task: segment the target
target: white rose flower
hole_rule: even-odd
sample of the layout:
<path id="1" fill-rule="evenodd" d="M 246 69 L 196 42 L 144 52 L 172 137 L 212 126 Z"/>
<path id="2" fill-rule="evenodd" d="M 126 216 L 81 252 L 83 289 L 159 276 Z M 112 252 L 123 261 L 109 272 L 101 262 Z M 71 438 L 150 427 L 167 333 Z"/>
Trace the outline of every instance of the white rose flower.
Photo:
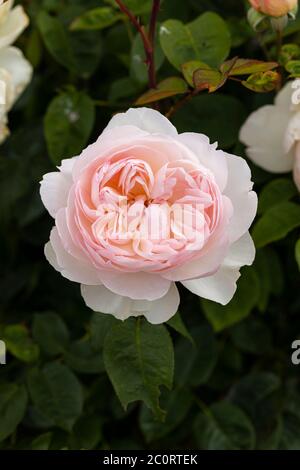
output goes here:
<path id="1" fill-rule="evenodd" d="M 24 10 L 22 6 L 17 6 L 13 8 L 14 0 L 0 0 L 0 49 L 4 48 L 11 45 L 18 37 L 29 24 L 29 19 Z"/>
<path id="2" fill-rule="evenodd" d="M 268 171 L 274 173 L 283 173 L 293 170 L 295 185 L 300 189 L 300 104 L 293 103 L 293 95 L 298 91 L 293 89 L 292 82 L 288 82 L 285 86 L 278 94 L 273 105 L 267 105 L 262 107 L 250 115 L 243 126 L 240 133 L 240 139 L 247 147 L 246 151 L 247 155 L 255 164 Z"/>
<path id="3" fill-rule="evenodd" d="M 2 83 L 1 91 L 2 93 L 2 98 L 0 106 L 0 143 L 2 143 L 8 135 L 9 131 L 7 127 L 7 114 L 26 87 L 31 80 L 32 72 L 32 68 L 29 62 L 24 57 L 22 53 L 18 48 L 12 47 L 7 47 L 7 48 L 0 50 L 0 79 Z"/>

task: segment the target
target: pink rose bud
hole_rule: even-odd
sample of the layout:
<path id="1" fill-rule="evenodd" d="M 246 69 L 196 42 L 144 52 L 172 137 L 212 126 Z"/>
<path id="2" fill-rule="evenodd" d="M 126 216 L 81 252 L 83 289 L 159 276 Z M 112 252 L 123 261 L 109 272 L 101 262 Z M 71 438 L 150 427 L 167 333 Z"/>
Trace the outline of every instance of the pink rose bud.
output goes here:
<path id="1" fill-rule="evenodd" d="M 280 17 L 286 15 L 296 9 L 298 5 L 298 0 L 249 0 L 250 3 L 255 10 L 263 14 L 274 17 Z"/>

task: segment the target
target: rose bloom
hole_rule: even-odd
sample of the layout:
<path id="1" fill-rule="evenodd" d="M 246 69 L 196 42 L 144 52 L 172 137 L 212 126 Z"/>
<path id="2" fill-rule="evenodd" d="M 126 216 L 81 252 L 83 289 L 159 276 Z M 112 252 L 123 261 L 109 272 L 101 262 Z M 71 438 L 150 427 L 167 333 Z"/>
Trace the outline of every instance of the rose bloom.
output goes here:
<path id="1" fill-rule="evenodd" d="M 138 108 L 114 116 L 97 141 L 82 152 L 80 156 L 62 161 L 60 171 L 46 174 L 41 183 L 41 199 L 55 222 L 44 253 L 52 266 L 69 280 L 81 283 L 81 292 L 86 304 L 93 310 L 111 314 L 123 320 L 131 316 L 143 315 L 153 324 L 165 322 L 176 313 L 179 303 L 179 295 L 175 282 L 179 282 L 195 294 L 225 304 L 233 298 L 241 265 L 251 265 L 256 251 L 248 230 L 257 210 L 257 196 L 253 191 L 249 167 L 243 159 L 223 152 L 204 135 L 193 133 L 178 134 L 174 126 L 159 112 L 146 108 Z M 177 207 L 184 217 L 169 216 L 167 208 Z M 124 210 L 128 216 L 129 225 L 125 224 Z"/>
<path id="2" fill-rule="evenodd" d="M 292 82 L 288 82 L 285 86 L 278 94 L 273 105 L 267 105 L 260 108 L 249 116 L 242 128 L 240 134 L 240 139 L 247 147 L 246 152 L 249 158 L 256 164 L 269 172 L 278 173 L 288 172 L 293 170 L 294 180 L 296 185 L 300 191 L 300 100 L 299 91 L 293 88 Z M 293 95 L 297 101 L 293 103 Z"/>
<path id="3" fill-rule="evenodd" d="M 249 0 L 249 1 L 253 8 L 259 12 L 269 16 L 278 17 L 283 16 L 287 14 L 297 7 L 298 3 L 298 0 Z"/>
<path id="4" fill-rule="evenodd" d="M 22 53 L 19 49 L 10 46 L 29 24 L 29 19 L 20 5 L 13 8 L 13 0 L 0 0 L 0 143 L 2 143 L 8 135 L 9 131 L 7 125 L 7 114 L 28 84 L 31 79 L 32 73 L 32 68 L 30 64 L 24 57 Z"/>
<path id="5" fill-rule="evenodd" d="M 13 8 L 14 0 L 0 0 L 0 49 L 8 46 L 12 44 L 29 24 L 29 20 L 27 15 L 25 13 L 23 7 L 19 5 Z"/>

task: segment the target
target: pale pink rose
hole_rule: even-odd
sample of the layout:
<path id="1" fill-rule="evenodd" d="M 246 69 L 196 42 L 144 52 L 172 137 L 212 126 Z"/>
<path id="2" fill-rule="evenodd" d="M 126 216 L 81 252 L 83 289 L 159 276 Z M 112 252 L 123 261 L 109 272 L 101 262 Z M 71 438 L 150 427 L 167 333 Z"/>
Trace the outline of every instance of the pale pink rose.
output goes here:
<path id="1" fill-rule="evenodd" d="M 249 0 L 249 1 L 253 8 L 259 12 L 269 16 L 278 17 L 283 16 L 287 14 L 293 10 L 298 6 L 298 0 Z"/>
<path id="2" fill-rule="evenodd" d="M 273 105 L 267 105 L 260 108 L 250 115 L 241 129 L 240 135 L 240 139 L 247 147 L 246 152 L 248 157 L 256 164 L 266 170 L 273 173 L 281 173 L 293 171 L 295 183 L 300 192 L 300 97 L 299 88 L 293 88 L 293 82 L 288 82 L 285 86 L 278 94 Z"/>
<path id="3" fill-rule="evenodd" d="M 123 320 L 131 316 L 144 315 L 152 324 L 162 323 L 176 313 L 179 303 L 179 296 L 175 282 L 179 281 L 187 288 L 198 295 L 224 304 L 228 303 L 234 294 L 240 266 L 252 264 L 256 252 L 248 230 L 257 210 L 257 195 L 253 192 L 249 167 L 243 159 L 223 152 L 204 135 L 192 133 L 178 134 L 174 126 L 158 112 L 147 108 L 138 108 L 114 116 L 100 137 L 77 157 L 63 161 L 59 171 L 45 175 L 41 184 L 41 195 L 44 205 L 55 219 L 49 242 L 45 248 L 46 257 L 53 267 L 68 279 L 82 284 L 81 291 L 86 304 L 95 311 L 110 313 Z M 183 218 L 168 212 L 175 207 Z"/>

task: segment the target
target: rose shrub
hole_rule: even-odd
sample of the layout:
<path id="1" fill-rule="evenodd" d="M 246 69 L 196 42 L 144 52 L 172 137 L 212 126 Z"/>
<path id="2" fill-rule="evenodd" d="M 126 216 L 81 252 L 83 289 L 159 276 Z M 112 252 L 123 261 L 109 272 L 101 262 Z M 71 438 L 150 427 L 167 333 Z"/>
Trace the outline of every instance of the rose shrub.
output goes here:
<path id="1" fill-rule="evenodd" d="M 300 17 L 295 8 L 282 18 L 264 15 L 254 10 L 252 2 L 231 0 L 14 0 L 0 1 L 0 98 L 7 102 L 0 106 L 0 264 L 1 307 L 0 312 L 0 449 L 109 449 L 174 449 L 252 450 L 257 449 L 300 449 L 300 390 L 297 343 L 300 330 L 299 301 L 300 262 L 299 147 L 299 113 Z"/>

